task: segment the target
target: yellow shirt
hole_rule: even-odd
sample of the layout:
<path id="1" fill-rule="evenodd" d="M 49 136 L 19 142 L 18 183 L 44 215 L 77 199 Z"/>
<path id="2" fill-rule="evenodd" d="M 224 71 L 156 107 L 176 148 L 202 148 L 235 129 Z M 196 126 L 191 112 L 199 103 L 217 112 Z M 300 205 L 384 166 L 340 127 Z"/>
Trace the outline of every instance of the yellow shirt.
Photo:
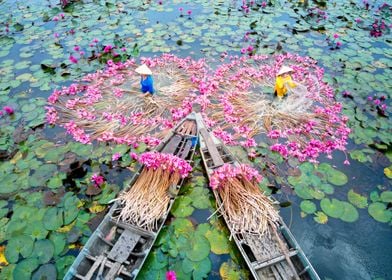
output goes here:
<path id="1" fill-rule="evenodd" d="M 278 97 L 281 98 L 286 95 L 287 91 L 286 85 L 287 85 L 292 88 L 296 87 L 296 85 L 292 80 L 291 76 L 289 75 L 285 76 L 279 76 L 276 78 L 275 89 L 276 92 Z"/>

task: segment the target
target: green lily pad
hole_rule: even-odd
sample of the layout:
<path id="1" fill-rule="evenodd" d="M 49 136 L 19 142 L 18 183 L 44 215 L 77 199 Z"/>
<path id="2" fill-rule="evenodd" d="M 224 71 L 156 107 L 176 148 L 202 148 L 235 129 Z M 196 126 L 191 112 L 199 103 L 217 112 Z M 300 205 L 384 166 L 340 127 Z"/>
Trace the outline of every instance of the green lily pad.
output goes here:
<path id="1" fill-rule="evenodd" d="M 317 208 L 314 202 L 313 202 L 309 200 L 305 200 L 301 202 L 300 206 L 301 210 L 307 214 L 314 214 L 312 213 L 316 212 Z"/>
<path id="2" fill-rule="evenodd" d="M 218 229 L 214 229 L 212 230 L 208 230 L 205 236 L 209 241 L 211 245 L 211 251 L 215 254 L 219 255 L 220 254 L 228 254 L 229 252 L 230 244 L 226 234 L 223 232 L 216 230 Z"/>
<path id="3" fill-rule="evenodd" d="M 36 258 L 37 260 L 40 264 L 44 264 L 48 262 L 53 257 L 54 251 L 54 247 L 53 243 L 50 240 L 47 239 L 43 240 L 39 240 L 35 242 L 34 247 L 32 254 L 32 257 Z"/>
<path id="4" fill-rule="evenodd" d="M 325 213 L 321 211 L 317 211 L 315 214 L 314 220 L 318 223 L 322 224 L 326 224 L 328 221 L 328 217 Z"/>
<path id="5" fill-rule="evenodd" d="M 192 261 L 187 258 L 182 262 L 182 270 L 186 273 L 191 273 L 192 271 L 193 279 L 202 279 L 207 277 L 209 272 L 211 271 L 212 265 L 211 260 L 207 257 L 201 261 L 198 262 Z"/>
<path id="6" fill-rule="evenodd" d="M 63 225 L 63 211 L 61 208 L 51 207 L 53 208 L 48 208 L 46 212 L 45 213 L 43 222 L 44 226 L 47 230 L 56 230 L 59 228 Z"/>
<path id="7" fill-rule="evenodd" d="M 57 279 L 57 271 L 55 265 L 51 264 L 44 264 L 35 272 L 34 273 L 32 277 L 32 280 L 53 279 Z"/>
<path id="8" fill-rule="evenodd" d="M 371 216 L 376 220 L 380 222 L 385 223 L 390 222 L 392 218 L 392 211 L 387 209 L 386 205 L 380 202 L 374 202 L 369 205 L 368 211 Z"/>
<path id="9" fill-rule="evenodd" d="M 380 200 L 383 202 L 387 203 L 391 203 L 392 201 L 392 191 L 385 191 L 381 193 L 380 196 Z"/>
<path id="10" fill-rule="evenodd" d="M 197 208 L 200 209 L 206 209 L 211 205 L 209 197 L 209 192 L 207 188 L 201 187 L 194 187 L 194 188 L 188 197 L 192 200 L 192 205 Z"/>
<path id="11" fill-rule="evenodd" d="M 240 280 L 242 275 L 241 276 L 241 272 L 237 265 L 231 261 L 227 261 L 229 262 L 224 262 L 220 267 L 219 271 L 221 279 L 224 280 Z"/>
<path id="12" fill-rule="evenodd" d="M 384 172 L 385 176 L 386 176 L 390 179 L 392 179 L 392 164 L 391 166 L 384 168 Z"/>
<path id="13" fill-rule="evenodd" d="M 29 235 L 35 239 L 45 239 L 48 233 L 48 232 L 43 225 L 42 221 L 35 221 L 33 222 L 28 224 L 25 230 L 25 233 Z"/>
<path id="14" fill-rule="evenodd" d="M 23 260 L 17 264 L 13 272 L 13 277 L 14 279 L 23 280 L 30 280 L 32 272 L 39 266 L 38 260 L 34 258 L 31 258 Z"/>
<path id="15" fill-rule="evenodd" d="M 210 251 L 210 244 L 207 238 L 203 236 L 197 235 L 190 239 L 190 243 L 191 245 L 190 249 L 185 252 L 187 257 L 192 261 L 200 261 L 207 257 L 209 255 Z"/>
<path id="16" fill-rule="evenodd" d="M 313 197 L 311 188 L 308 186 L 301 185 L 297 185 L 294 190 L 296 194 L 300 197 L 304 199 L 312 199 L 315 197 Z"/>
<path id="17" fill-rule="evenodd" d="M 66 272 L 75 260 L 75 256 L 69 255 L 67 255 L 56 260 L 56 263 L 55 263 L 57 271 L 58 277 L 59 278 L 63 278 Z"/>
<path id="18" fill-rule="evenodd" d="M 66 244 L 66 237 L 64 234 L 55 232 L 51 232 L 50 237 L 49 235 L 49 240 L 53 243 L 54 247 L 54 255 L 56 256 L 63 252 L 65 248 Z"/>
<path id="19" fill-rule="evenodd" d="M 331 200 L 327 198 L 325 198 L 321 200 L 320 205 L 324 213 L 331 217 L 336 218 L 340 218 L 344 213 L 344 204 L 340 201 L 334 198 Z"/>
<path id="20" fill-rule="evenodd" d="M 185 217 L 190 216 L 193 212 L 194 208 L 193 207 L 189 205 L 192 201 L 192 199 L 191 198 L 182 196 L 176 199 L 171 210 L 171 213 L 176 217 Z"/>
<path id="21" fill-rule="evenodd" d="M 5 251 L 5 255 L 9 263 L 15 263 L 17 262 L 19 258 L 19 254 L 26 258 L 30 256 L 33 250 L 34 241 L 33 240 L 30 236 L 24 235 L 20 235 L 22 236 L 17 236 L 10 239 L 8 243 Z"/>
<path id="22" fill-rule="evenodd" d="M 352 189 L 351 188 L 347 195 L 348 197 L 349 202 L 356 206 L 356 207 L 361 208 L 365 208 L 368 206 L 367 197 L 361 195 L 357 193 Z"/>
<path id="23" fill-rule="evenodd" d="M 173 221 L 171 225 L 174 227 L 174 231 L 176 235 L 177 236 L 182 235 L 189 236 L 194 230 L 193 223 L 192 225 L 191 221 L 185 218 L 176 218 L 174 222 Z"/>
<path id="24" fill-rule="evenodd" d="M 9 211 L 8 207 L 6 206 L 8 206 L 8 202 L 3 200 L 0 200 L 0 218 L 4 217 Z"/>
<path id="25" fill-rule="evenodd" d="M 348 181 L 348 179 L 346 175 L 342 172 L 338 170 L 335 169 L 328 164 L 324 163 L 320 164 L 320 165 L 318 169 L 321 171 L 324 171 L 327 177 L 328 182 L 329 182 L 334 185 L 339 186 L 345 185 Z"/>
<path id="26" fill-rule="evenodd" d="M 356 208 L 351 204 L 347 202 L 342 202 L 344 206 L 344 210 L 343 215 L 339 218 L 342 220 L 346 222 L 354 222 L 359 219 L 359 214 Z"/>

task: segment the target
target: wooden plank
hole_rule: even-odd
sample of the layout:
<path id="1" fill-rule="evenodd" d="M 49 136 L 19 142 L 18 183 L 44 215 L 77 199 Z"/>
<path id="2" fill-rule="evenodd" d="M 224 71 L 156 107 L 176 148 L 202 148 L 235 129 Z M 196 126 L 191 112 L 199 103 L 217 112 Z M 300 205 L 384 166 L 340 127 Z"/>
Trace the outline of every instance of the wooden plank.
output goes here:
<path id="1" fill-rule="evenodd" d="M 117 262 L 113 264 L 108 273 L 104 278 L 106 280 L 114 280 L 119 273 L 120 268 L 121 270 L 122 264 Z"/>
<path id="2" fill-rule="evenodd" d="M 279 256 L 263 262 L 253 262 L 252 265 L 253 266 L 255 270 L 263 269 L 264 268 L 275 264 L 286 260 L 284 255 L 280 255 L 282 256 Z M 298 254 L 298 251 L 296 250 L 292 251 L 290 251 L 289 254 L 290 257 L 294 256 Z"/>
<path id="3" fill-rule="evenodd" d="M 88 273 L 81 279 L 90 280 L 92 278 L 95 272 L 101 264 L 103 260 L 105 257 L 102 255 L 100 255 L 96 260 L 92 266 L 89 270 Z"/>
<path id="4" fill-rule="evenodd" d="M 186 157 L 187 157 L 192 146 L 192 141 L 190 138 L 186 143 L 183 149 L 179 154 L 178 157 L 183 158 L 181 159 L 186 159 Z"/>
<path id="5" fill-rule="evenodd" d="M 109 253 L 108 258 L 121 264 L 127 260 L 132 250 L 133 250 L 140 238 L 140 235 L 134 233 L 128 230 L 124 230 L 123 232 Z"/>
<path id="6" fill-rule="evenodd" d="M 178 135 L 174 135 L 165 146 L 162 150 L 161 153 L 175 154 L 174 153 L 178 146 L 181 141 L 182 137 Z"/>
<path id="7" fill-rule="evenodd" d="M 205 128 L 201 128 L 200 131 L 200 133 L 204 139 L 206 144 L 206 146 L 212 159 L 214 164 L 214 168 L 217 167 L 222 166 L 224 163 L 221 157 L 217 148 L 209 134 Z"/>

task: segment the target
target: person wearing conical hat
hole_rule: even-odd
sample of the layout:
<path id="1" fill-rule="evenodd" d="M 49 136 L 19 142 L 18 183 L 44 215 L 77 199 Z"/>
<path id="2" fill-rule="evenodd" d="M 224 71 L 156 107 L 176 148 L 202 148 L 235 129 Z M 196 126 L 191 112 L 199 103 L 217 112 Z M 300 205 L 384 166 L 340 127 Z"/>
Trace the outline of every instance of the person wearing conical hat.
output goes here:
<path id="1" fill-rule="evenodd" d="M 136 72 L 141 75 L 140 86 L 141 86 L 141 90 L 144 94 L 153 95 L 155 91 L 153 86 L 152 71 L 144 64 L 142 64 L 142 65 L 136 68 L 135 71 Z"/>
<path id="2" fill-rule="evenodd" d="M 282 66 L 276 76 L 275 89 L 274 88 L 275 94 L 281 100 L 287 93 L 288 89 L 287 87 L 293 88 L 297 86 L 296 85 L 292 80 L 291 76 L 290 75 L 294 70 L 291 68 L 287 66 Z"/>

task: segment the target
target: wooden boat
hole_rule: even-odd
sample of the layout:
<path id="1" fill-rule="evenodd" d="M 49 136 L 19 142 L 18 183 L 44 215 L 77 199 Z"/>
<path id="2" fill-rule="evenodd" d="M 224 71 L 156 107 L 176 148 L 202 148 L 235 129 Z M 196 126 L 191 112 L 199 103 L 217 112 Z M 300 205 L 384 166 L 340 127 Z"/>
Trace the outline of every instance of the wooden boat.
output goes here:
<path id="1" fill-rule="evenodd" d="M 177 185 L 171 186 L 169 191 L 170 199 L 164 214 L 158 221 L 154 229 L 150 231 L 132 224 L 121 221 L 118 216 L 123 206 L 120 202 L 116 201 L 112 206 L 77 257 L 64 278 L 65 280 L 74 279 L 103 279 L 107 280 L 114 279 L 135 279 L 150 251 L 159 232 L 164 224 L 184 179 L 181 179 Z M 192 113 L 177 125 L 155 150 L 161 153 L 173 154 L 185 160 L 191 164 L 196 147 L 198 136 L 198 129 L 194 113 Z M 125 191 L 130 190 L 142 171 L 143 165 L 135 174 L 131 181 L 130 186 Z"/>
<path id="2" fill-rule="evenodd" d="M 230 224 L 228 224 L 229 219 L 224 211 L 220 211 L 225 221 L 238 248 L 249 268 L 254 279 L 307 279 L 318 280 L 320 279 L 316 272 L 296 240 L 282 219 L 280 218 L 278 224 L 278 230 L 275 230 L 276 235 L 257 235 L 245 233 L 238 234 L 232 231 Z M 200 135 L 199 140 L 202 159 L 209 178 L 215 169 L 225 164 L 239 165 L 240 164 L 228 149 L 223 145 L 221 141 L 208 132 L 200 116 L 198 114 L 197 119 L 200 131 Z M 216 200 L 218 209 L 224 209 L 225 205 L 223 205 L 222 200 L 218 192 L 215 189 L 213 192 Z M 271 197 L 272 202 L 277 202 Z"/>

